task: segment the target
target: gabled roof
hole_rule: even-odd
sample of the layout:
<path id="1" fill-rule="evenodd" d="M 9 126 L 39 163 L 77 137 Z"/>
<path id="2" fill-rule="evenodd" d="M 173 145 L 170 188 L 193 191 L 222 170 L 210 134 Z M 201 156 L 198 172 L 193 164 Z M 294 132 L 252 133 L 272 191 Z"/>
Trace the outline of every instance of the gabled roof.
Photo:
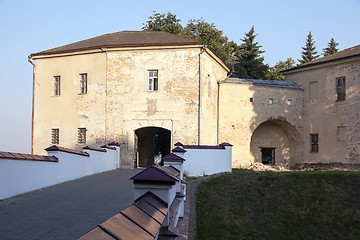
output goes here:
<path id="1" fill-rule="evenodd" d="M 130 180 L 134 180 L 134 182 L 155 182 L 168 183 L 174 185 L 176 181 L 180 181 L 180 179 L 175 176 L 170 172 L 163 169 L 165 167 L 151 166 L 142 171 L 131 178 L 130 179 Z"/>
<path id="2" fill-rule="evenodd" d="M 297 70 L 301 71 L 303 69 L 313 66 L 327 63 L 334 62 L 339 60 L 348 59 L 356 57 L 360 57 L 360 45 L 356 45 L 358 46 L 351 47 L 338 52 L 333 54 L 330 54 L 326 56 L 319 58 L 310 62 L 305 63 L 295 67 L 282 71 L 281 73 L 285 75 L 294 71 Z"/>
<path id="3" fill-rule="evenodd" d="M 171 153 L 168 154 L 163 157 L 162 156 L 162 160 L 169 161 L 167 160 L 176 161 L 185 161 L 185 159 L 181 157 L 178 156 L 178 155 Z"/>
<path id="4" fill-rule="evenodd" d="M 131 240 L 146 240 L 155 239 L 166 216 L 168 212 L 167 204 L 153 193 L 147 192 L 135 201 L 131 206 L 117 214 L 102 224 L 99 225 L 87 234 L 80 238 L 82 240 L 110 240 L 114 239 Z"/>
<path id="5" fill-rule="evenodd" d="M 160 31 L 122 31 L 114 33 L 107 34 L 92 38 L 63 46 L 51 49 L 36 53 L 31 54 L 30 57 L 44 55 L 64 53 L 96 49 L 107 48 L 132 47 L 155 46 L 165 46 L 196 45 L 203 44 L 199 41 L 182 36 L 166 32 Z"/>
<path id="6" fill-rule="evenodd" d="M 182 148 L 177 146 L 177 148 L 176 146 L 173 150 L 172 148 L 172 152 L 188 152 L 186 150 Z"/>

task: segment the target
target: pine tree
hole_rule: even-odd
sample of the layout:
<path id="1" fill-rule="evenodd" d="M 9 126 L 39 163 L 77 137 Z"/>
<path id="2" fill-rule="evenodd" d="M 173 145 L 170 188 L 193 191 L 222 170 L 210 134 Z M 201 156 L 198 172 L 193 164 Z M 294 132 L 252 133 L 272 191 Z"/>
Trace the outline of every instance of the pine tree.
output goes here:
<path id="1" fill-rule="evenodd" d="M 301 63 L 301 64 L 312 61 L 318 58 L 320 56 L 316 54 L 319 53 L 316 51 L 315 42 L 312 37 L 311 31 L 310 31 L 307 37 L 306 44 L 306 46 L 301 48 L 303 49 L 302 53 L 302 59 L 297 60 Z"/>
<path id="2" fill-rule="evenodd" d="M 338 52 L 338 49 L 336 47 L 340 44 L 336 42 L 335 42 L 334 38 L 331 38 L 331 40 L 328 44 L 328 47 L 323 49 L 323 55 L 326 56 L 330 54 L 332 54 Z"/>
<path id="3" fill-rule="evenodd" d="M 255 38 L 257 35 L 254 30 L 254 26 L 253 25 L 249 32 L 245 34 L 245 37 L 241 41 L 243 42 L 240 46 L 238 50 L 235 54 L 237 58 L 235 65 L 235 76 L 238 77 L 248 79 L 265 79 L 266 77 L 268 66 L 263 63 L 264 58 L 259 55 L 265 52 L 259 49 L 263 46 L 258 45 L 258 42 L 255 42 Z"/>

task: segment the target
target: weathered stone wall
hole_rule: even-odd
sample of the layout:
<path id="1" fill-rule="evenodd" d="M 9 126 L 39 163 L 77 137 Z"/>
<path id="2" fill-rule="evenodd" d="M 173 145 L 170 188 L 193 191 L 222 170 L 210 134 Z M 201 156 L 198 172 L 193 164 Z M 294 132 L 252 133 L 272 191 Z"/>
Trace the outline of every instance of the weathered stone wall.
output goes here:
<path id="1" fill-rule="evenodd" d="M 286 75 L 287 80 L 295 81 L 301 84 L 304 88 L 304 140 L 305 146 L 304 157 L 304 161 L 310 163 L 321 162 L 326 163 L 335 162 L 356 163 L 360 163 L 360 103 L 360 60 L 344 62 L 339 61 L 335 64 L 325 64 L 312 69 Z M 336 78 L 345 76 L 346 80 L 346 101 L 336 101 Z M 310 133 L 319 133 L 319 153 L 310 153 Z M 345 131 L 344 136 L 339 136 L 338 127 L 344 127 Z M 311 83 L 317 82 L 318 87 L 311 90 Z"/>
<path id="2" fill-rule="evenodd" d="M 109 52 L 107 56 L 107 78 L 106 137 L 107 141 L 118 141 L 122 143 L 124 166 L 129 167 L 133 166 L 134 152 L 134 131 L 139 128 L 151 126 L 164 128 L 171 131 L 172 147 L 178 140 L 185 144 L 198 144 L 198 105 L 199 97 L 198 93 L 199 85 L 199 58 L 200 48 L 188 48 L 186 49 L 146 50 L 138 51 L 117 51 Z M 159 78 L 158 91 L 148 91 L 148 70 L 158 70 Z M 216 86 L 216 81 L 212 80 L 212 84 Z M 211 86 L 211 91 L 214 91 Z"/>
<path id="3" fill-rule="evenodd" d="M 61 56 L 53 58 L 35 58 L 36 64 L 34 96 L 34 131 L 33 154 L 45 154 L 44 148 L 51 146 L 51 128 L 59 128 L 60 144 L 61 146 L 75 149 L 79 149 L 83 146 L 77 144 L 78 127 L 87 127 L 87 144 L 95 146 L 104 142 L 105 136 L 105 110 L 106 76 L 105 72 L 106 68 L 106 57 L 105 53 L 94 53 L 92 54 L 87 54 L 67 56 Z M 80 95 L 80 74 L 88 73 L 88 94 Z M 61 76 L 61 91 L 60 96 L 54 96 L 54 76 Z"/>
<path id="4" fill-rule="evenodd" d="M 214 145 L 219 144 L 217 137 L 218 119 L 218 81 L 225 79 L 227 75 L 227 71 L 219 64 L 212 57 L 209 52 L 205 52 L 205 53 L 201 55 L 202 59 L 202 73 L 201 104 L 202 102 L 201 111 L 201 134 L 200 145 Z"/>
<path id="5" fill-rule="evenodd" d="M 302 132 L 303 104 L 303 91 L 299 89 L 282 88 L 265 86 L 258 86 L 242 83 L 234 83 L 224 82 L 220 84 L 220 142 L 226 141 L 233 144 L 233 167 L 248 167 L 256 161 L 255 157 L 258 156 L 260 149 L 252 153 L 250 149 L 251 138 L 255 130 L 264 122 L 270 122 L 279 126 L 278 132 L 279 136 L 284 136 L 284 132 L 288 138 L 285 142 L 289 141 L 290 149 L 290 157 L 289 161 L 291 165 L 302 158 L 302 154 L 301 147 L 303 147 L 301 136 Z M 273 104 L 269 105 L 269 98 L 273 99 Z M 292 100 L 292 105 L 287 104 L 287 100 Z M 284 146 L 282 151 L 286 151 L 287 146 Z M 252 103 L 249 99 L 252 98 Z M 283 156 L 284 160 L 287 157 Z"/>

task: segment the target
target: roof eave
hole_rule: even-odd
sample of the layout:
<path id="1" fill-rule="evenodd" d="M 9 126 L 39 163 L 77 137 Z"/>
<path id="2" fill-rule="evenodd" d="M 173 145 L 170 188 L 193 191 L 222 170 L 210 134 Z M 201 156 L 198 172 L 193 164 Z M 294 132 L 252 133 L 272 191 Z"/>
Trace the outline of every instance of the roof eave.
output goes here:
<path id="1" fill-rule="evenodd" d="M 324 64 L 333 63 L 337 61 L 346 60 L 358 57 L 360 57 L 360 54 L 356 54 L 356 55 L 349 56 L 333 59 L 325 61 L 310 63 L 309 63 L 305 65 L 301 65 L 285 70 L 279 73 L 284 75 L 296 72 L 304 71 L 308 68 L 319 66 Z"/>
<path id="2" fill-rule="evenodd" d="M 200 42 L 179 42 L 177 43 L 155 43 L 147 44 L 149 43 L 139 44 L 107 44 L 88 47 L 80 48 L 75 48 L 66 50 L 50 51 L 49 50 L 30 54 L 29 57 L 31 58 L 39 56 L 44 56 L 57 54 L 70 53 L 86 51 L 91 50 L 100 50 L 104 48 L 116 48 L 137 47 L 146 47 L 167 46 L 188 46 L 193 45 L 197 46 L 202 45 L 204 44 Z"/>

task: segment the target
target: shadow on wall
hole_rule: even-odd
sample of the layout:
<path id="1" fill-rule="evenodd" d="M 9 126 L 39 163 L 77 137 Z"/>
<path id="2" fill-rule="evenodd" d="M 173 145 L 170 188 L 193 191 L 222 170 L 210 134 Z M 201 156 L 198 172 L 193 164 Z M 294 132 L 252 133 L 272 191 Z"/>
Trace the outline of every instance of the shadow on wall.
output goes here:
<path id="1" fill-rule="evenodd" d="M 253 105 L 253 115 L 250 122 L 250 129 L 252 133 L 250 141 L 250 151 L 254 162 L 262 162 L 265 164 L 284 164 L 293 165 L 298 162 L 302 162 L 304 154 L 304 145 L 302 137 L 303 103 L 303 90 L 302 88 L 287 81 L 282 81 L 275 86 L 271 85 L 273 81 L 267 80 L 259 80 L 259 83 L 254 80 L 256 82 L 251 83 L 249 88 L 253 93 L 252 103 Z M 266 154 L 269 150 L 272 150 L 272 155 Z"/>

